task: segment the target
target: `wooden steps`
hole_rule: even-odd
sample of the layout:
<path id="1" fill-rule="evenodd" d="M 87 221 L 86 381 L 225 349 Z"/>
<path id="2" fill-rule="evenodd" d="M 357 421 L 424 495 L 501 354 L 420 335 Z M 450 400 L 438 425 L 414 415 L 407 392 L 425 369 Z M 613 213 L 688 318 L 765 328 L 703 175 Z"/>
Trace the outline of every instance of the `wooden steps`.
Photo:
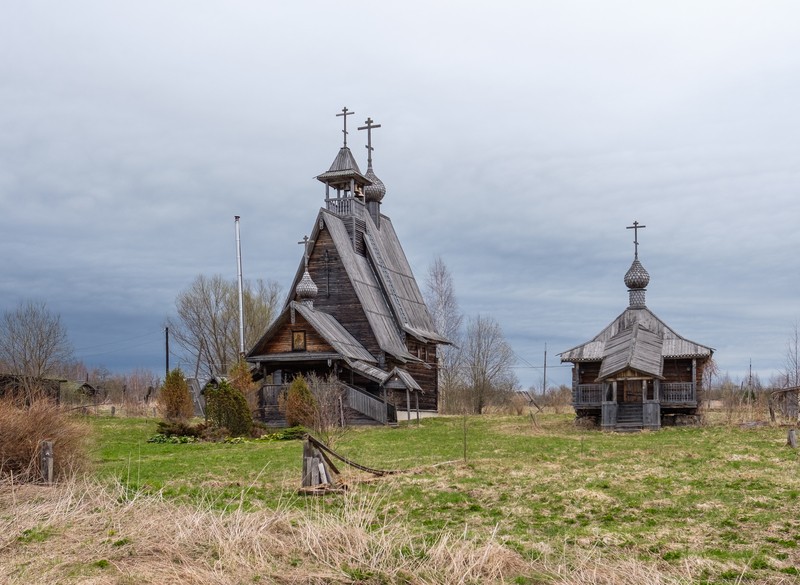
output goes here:
<path id="1" fill-rule="evenodd" d="M 634 432 L 643 430 L 643 407 L 641 403 L 619 403 L 617 413 L 617 420 L 614 429 L 617 432 Z"/>

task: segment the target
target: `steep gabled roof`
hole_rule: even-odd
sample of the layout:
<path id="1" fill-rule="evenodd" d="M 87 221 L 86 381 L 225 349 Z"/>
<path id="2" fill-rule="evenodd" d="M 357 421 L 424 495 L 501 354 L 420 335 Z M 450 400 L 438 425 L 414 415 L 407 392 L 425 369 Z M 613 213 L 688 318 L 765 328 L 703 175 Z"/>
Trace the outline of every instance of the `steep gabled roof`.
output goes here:
<path id="1" fill-rule="evenodd" d="M 400 361 L 419 361 L 417 357 L 410 354 L 404 341 L 403 334 L 408 334 L 424 342 L 449 343 L 446 339 L 437 333 L 418 286 L 389 218 L 382 215 L 380 229 L 376 227 L 367 213 L 359 213 L 359 219 L 364 221 L 366 256 L 355 252 L 345 221 L 352 221 L 351 217 L 344 218 L 323 208 L 320 212 L 314 226 L 311 238 L 316 241 L 322 225 L 326 227 L 380 348 Z M 294 290 L 304 271 L 304 263 L 300 263 L 287 298 L 287 306 L 294 295 Z M 357 203 L 359 210 L 364 205 Z"/>
<path id="2" fill-rule="evenodd" d="M 398 318 L 400 327 L 407 333 L 424 342 L 446 343 L 449 341 L 438 333 L 426 305 L 390 219 L 382 214 L 380 228 L 376 227 L 370 216 L 365 214 L 366 229 L 365 240 L 367 251 L 375 266 L 378 277 L 395 314 Z"/>

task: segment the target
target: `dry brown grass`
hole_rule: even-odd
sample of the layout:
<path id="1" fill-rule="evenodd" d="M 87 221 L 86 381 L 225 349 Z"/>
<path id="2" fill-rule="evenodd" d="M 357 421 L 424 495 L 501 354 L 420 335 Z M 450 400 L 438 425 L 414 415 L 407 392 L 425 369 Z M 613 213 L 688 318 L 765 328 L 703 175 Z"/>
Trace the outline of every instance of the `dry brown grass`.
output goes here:
<path id="1" fill-rule="evenodd" d="M 302 511 L 292 508 L 221 511 L 179 505 L 152 494 L 128 493 L 122 486 L 108 487 L 87 479 L 51 487 L 6 484 L 0 492 L 0 509 L 15 511 L 0 517 L 0 583 L 94 583 L 223 584 L 248 582 L 285 583 L 349 583 L 353 582 L 446 583 L 498 582 L 524 568 L 520 557 L 497 542 L 492 535 L 480 542 L 445 534 L 431 544 L 412 534 L 404 524 L 378 515 L 375 496 L 347 495 L 336 511 L 325 510 L 313 499 Z"/>
<path id="2" fill-rule="evenodd" d="M 312 499 L 299 507 L 284 505 L 275 510 L 266 508 L 226 512 L 167 501 L 157 495 L 128 492 L 122 485 L 108 486 L 84 478 L 49 487 L 5 483 L 0 489 L 0 582 L 12 584 L 90 583 L 99 584 L 199 584 L 264 583 L 377 583 L 435 584 L 520 583 L 657 585 L 691 583 L 699 568 L 687 566 L 685 577 L 633 558 L 614 558 L 596 548 L 583 549 L 570 545 L 557 552 L 548 547 L 536 561 L 526 560 L 498 539 L 496 532 L 477 536 L 445 531 L 432 540 L 415 534 L 406 519 L 382 515 L 381 496 L 349 493 L 335 510 Z"/>
<path id="3" fill-rule="evenodd" d="M 85 468 L 88 460 L 86 442 L 89 432 L 87 427 L 65 413 L 56 405 L 46 400 L 36 402 L 29 408 L 25 409 L 0 400 L 0 477 L 13 477 L 15 481 L 36 481 L 40 476 L 38 461 L 40 450 L 40 442 L 46 440 L 53 442 L 55 476 L 57 480 L 62 480 Z"/>

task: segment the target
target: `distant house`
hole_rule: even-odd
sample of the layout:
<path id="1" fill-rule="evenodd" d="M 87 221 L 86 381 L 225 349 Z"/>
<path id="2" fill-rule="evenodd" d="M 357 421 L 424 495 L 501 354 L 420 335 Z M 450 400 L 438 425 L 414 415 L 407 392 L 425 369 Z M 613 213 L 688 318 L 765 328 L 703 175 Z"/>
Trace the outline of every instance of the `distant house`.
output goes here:
<path id="1" fill-rule="evenodd" d="M 599 421 L 603 429 L 614 430 L 658 429 L 676 415 L 696 415 L 701 398 L 704 365 L 712 358 L 713 349 L 682 337 L 655 315 L 645 304 L 645 293 L 650 277 L 638 259 L 638 233 L 634 260 L 624 279 L 629 292 L 629 307 L 592 339 L 560 354 L 561 361 L 573 363 L 572 376 L 573 404 L 578 418 L 591 418 Z M 633 230 L 644 228 L 634 222 Z"/>
<path id="2" fill-rule="evenodd" d="M 10 400 L 23 404 L 30 404 L 32 399 L 46 398 L 56 403 L 60 403 L 60 389 L 61 381 L 56 379 L 44 378 L 14 374 L 0 374 L 0 399 Z"/>
<path id="3" fill-rule="evenodd" d="M 77 404 L 101 402 L 106 398 L 106 392 L 87 382 L 68 380 L 59 380 L 60 392 L 60 402 L 66 404 Z"/>
<path id="4" fill-rule="evenodd" d="M 328 171 L 316 178 L 325 185 L 325 200 L 314 221 L 310 237 L 304 238 L 304 254 L 290 288 L 290 294 L 279 316 L 248 353 L 246 359 L 255 366 L 263 385 L 261 389 L 261 410 L 265 419 L 280 423 L 277 405 L 285 384 L 298 374 L 314 373 L 322 377 L 333 376 L 344 385 L 346 406 L 363 422 L 384 423 L 395 421 L 397 410 L 436 410 L 438 401 L 437 345 L 448 341 L 437 332 L 390 219 L 379 210 L 387 189 L 372 169 L 371 130 L 376 127 L 369 118 L 363 128 L 368 130 L 368 169 L 363 175 L 345 141 Z"/>

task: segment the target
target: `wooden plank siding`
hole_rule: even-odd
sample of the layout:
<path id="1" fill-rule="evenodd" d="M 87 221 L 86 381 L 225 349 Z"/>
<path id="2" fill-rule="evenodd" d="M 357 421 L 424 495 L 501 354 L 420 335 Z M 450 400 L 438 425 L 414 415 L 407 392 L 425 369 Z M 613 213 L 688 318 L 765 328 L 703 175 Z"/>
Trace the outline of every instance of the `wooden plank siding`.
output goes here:
<path id="1" fill-rule="evenodd" d="M 303 317 L 299 313 L 295 313 L 295 325 L 288 320 L 266 344 L 263 349 L 264 353 L 270 354 L 279 353 L 289 353 L 293 352 L 292 343 L 292 334 L 296 331 L 304 331 L 306 339 L 306 353 L 313 353 L 318 352 L 331 353 L 335 351 L 333 347 L 313 329 Z"/>
<path id="2" fill-rule="evenodd" d="M 358 296 L 350 280 L 343 258 L 339 253 L 329 231 L 323 228 L 319 232 L 309 260 L 309 273 L 319 290 L 318 295 L 314 302 L 315 309 L 321 310 L 330 314 L 373 355 L 380 355 L 382 351 Z"/>

